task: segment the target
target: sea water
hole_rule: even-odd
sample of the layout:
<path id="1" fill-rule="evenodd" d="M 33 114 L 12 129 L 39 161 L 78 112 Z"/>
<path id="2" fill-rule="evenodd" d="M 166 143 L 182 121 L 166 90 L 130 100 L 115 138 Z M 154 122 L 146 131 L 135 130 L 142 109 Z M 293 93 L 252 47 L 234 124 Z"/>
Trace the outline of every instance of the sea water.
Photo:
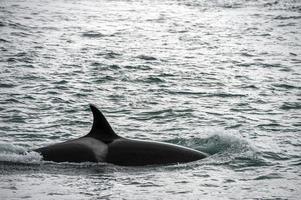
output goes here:
<path id="1" fill-rule="evenodd" d="M 82 0 L 0 0 L 0 199 L 299 199 L 301 195 L 301 58 L 301 3 L 297 0 L 259 0 L 255 1 L 241 0 Z M 31 150 L 47 145 L 80 137 L 88 133 L 92 124 L 92 116 L 88 103 L 97 105 L 120 137 L 169 142 L 209 153 L 209 158 L 189 163 L 164 166 L 123 167 L 102 163 L 55 163 L 43 161 L 40 155 Z"/>

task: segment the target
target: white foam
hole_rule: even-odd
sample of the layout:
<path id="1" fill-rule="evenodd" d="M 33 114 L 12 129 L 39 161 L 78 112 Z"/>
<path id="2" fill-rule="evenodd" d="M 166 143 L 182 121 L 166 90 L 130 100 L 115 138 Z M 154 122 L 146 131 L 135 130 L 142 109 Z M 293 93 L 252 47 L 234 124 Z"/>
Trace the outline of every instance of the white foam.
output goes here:
<path id="1" fill-rule="evenodd" d="M 39 153 L 31 151 L 27 151 L 25 148 L 20 146 L 7 143 L 0 143 L 0 161 L 14 162 L 27 163 L 37 163 L 41 161 L 42 160 L 42 156 Z"/>

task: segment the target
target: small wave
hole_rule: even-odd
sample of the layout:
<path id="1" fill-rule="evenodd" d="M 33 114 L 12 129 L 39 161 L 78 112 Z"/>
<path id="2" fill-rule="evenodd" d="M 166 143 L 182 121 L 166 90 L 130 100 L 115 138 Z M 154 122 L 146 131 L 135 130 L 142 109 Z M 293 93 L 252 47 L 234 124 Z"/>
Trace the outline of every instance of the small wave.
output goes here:
<path id="1" fill-rule="evenodd" d="M 260 124 L 256 126 L 259 128 L 266 131 L 278 131 L 282 130 L 284 126 L 278 123 L 271 122 L 271 123 Z"/>
<path id="2" fill-rule="evenodd" d="M 232 97 L 246 97 L 246 96 L 245 94 L 241 94 L 227 93 L 211 93 L 213 94 L 208 94 L 205 96 L 212 97 L 221 97 L 225 98 L 227 97 L 231 98 Z"/>
<path id="3" fill-rule="evenodd" d="M 106 36 L 106 35 L 99 32 L 93 31 L 89 31 L 82 33 L 83 38 L 84 37 L 93 38 L 98 38 Z"/>
<path id="4" fill-rule="evenodd" d="M 288 84 L 273 84 L 274 87 L 282 88 L 287 89 L 301 89 L 301 87 L 296 86 Z"/>
<path id="5" fill-rule="evenodd" d="M 243 148 L 241 143 L 245 143 L 235 137 L 219 134 L 215 134 L 206 138 L 199 138 L 187 139 L 179 138 L 166 141 L 172 143 L 188 147 L 202 151 L 203 151 L 211 155 L 212 155 L 226 151 L 228 149 L 236 147 L 235 149 L 239 149 Z"/>
<path id="6" fill-rule="evenodd" d="M 277 63 L 273 64 L 267 63 L 259 63 L 258 65 L 264 68 L 282 68 L 283 66 L 281 64 Z"/>
<path id="7" fill-rule="evenodd" d="M 3 42 L 8 43 L 10 41 L 0 38 L 0 42 Z"/>
<path id="8" fill-rule="evenodd" d="M 280 109 L 284 110 L 288 110 L 295 109 L 293 110 L 297 109 L 301 109 L 301 103 L 299 102 L 285 102 L 280 108 Z"/>
<path id="9" fill-rule="evenodd" d="M 202 96 L 206 96 L 207 94 L 206 92 L 198 91 L 181 90 L 182 91 L 173 90 L 167 89 L 169 90 L 165 90 L 166 92 L 170 94 L 185 95 L 195 95 Z"/>
<path id="10" fill-rule="evenodd" d="M 259 89 L 257 86 L 253 85 L 243 85 L 242 88 L 247 89 Z"/>
<path id="11" fill-rule="evenodd" d="M 39 163 L 42 159 L 42 157 L 36 152 L 27 152 L 23 154 L 16 154 L 4 153 L 0 153 L 0 161 L 3 162 L 3 161 L 6 162 L 23 163 Z"/>
<path id="12" fill-rule="evenodd" d="M 31 36 L 31 34 L 27 32 L 23 32 L 19 31 L 21 32 L 12 32 L 11 35 L 16 36 L 25 37 L 23 38 Z"/>
<path id="13" fill-rule="evenodd" d="M 254 166 L 265 165 L 267 164 L 258 151 L 246 140 L 240 137 L 234 135 L 228 134 L 214 134 L 206 138 L 181 139 L 175 139 L 166 141 L 168 142 L 184 146 L 198 150 L 206 153 L 210 155 L 207 160 L 205 164 L 210 164 L 210 163 L 214 165 L 219 164 L 223 164 L 228 165 L 232 167 L 238 168 L 250 166 Z"/>
<path id="14" fill-rule="evenodd" d="M 102 66 L 104 64 L 97 62 L 92 62 L 91 65 L 92 66 L 96 67 L 97 66 Z"/>
<path id="15" fill-rule="evenodd" d="M 122 54 L 111 51 L 106 51 L 108 52 L 101 52 L 94 54 L 97 56 L 103 56 L 108 59 L 115 58 L 122 55 Z"/>
<path id="16" fill-rule="evenodd" d="M 143 60 L 149 60 L 147 61 L 153 60 L 157 60 L 157 58 L 150 56 L 144 55 L 140 55 L 136 57 Z"/>
<path id="17" fill-rule="evenodd" d="M 294 166 L 301 166 L 301 159 L 299 158 L 295 160 L 293 160 L 291 161 L 291 165 Z"/>
<path id="18" fill-rule="evenodd" d="M 276 5 L 280 4 L 279 3 L 278 1 L 275 1 L 273 2 L 264 3 L 263 6 L 265 7 L 270 7 Z"/>
<path id="19" fill-rule="evenodd" d="M 275 160 L 280 161 L 287 160 L 288 158 L 287 156 L 282 153 L 278 152 L 278 153 L 270 151 L 265 151 L 263 152 L 262 153 L 262 157 L 264 157 L 266 159 L 271 160 Z"/>
<path id="20" fill-rule="evenodd" d="M 268 173 L 270 174 L 261 175 L 253 179 L 256 180 L 260 180 L 275 179 L 279 179 L 283 177 L 281 176 L 277 173 Z"/>
<path id="21" fill-rule="evenodd" d="M 147 83 L 161 83 L 166 82 L 162 79 L 157 77 L 151 76 L 147 78 L 140 81 Z"/>
<path id="22" fill-rule="evenodd" d="M 280 15 L 274 18 L 274 19 L 278 20 L 282 20 L 295 19 L 301 19 L 301 16 L 284 16 Z"/>
<path id="23" fill-rule="evenodd" d="M 282 27 L 295 26 L 298 24 L 294 23 L 286 23 L 284 24 L 279 24 L 278 27 Z"/>
<path id="24" fill-rule="evenodd" d="M 245 53 L 241 53 L 241 56 L 250 57 L 254 57 L 254 55 L 244 52 Z"/>
<path id="25" fill-rule="evenodd" d="M 9 26 L 16 29 L 17 30 L 28 30 L 32 28 L 33 27 L 28 26 L 24 24 L 12 22 L 11 22 L 7 24 L 9 25 Z"/>
<path id="26" fill-rule="evenodd" d="M 99 77 L 93 80 L 93 82 L 98 83 L 105 83 L 106 82 L 115 80 L 116 79 L 112 76 L 106 75 L 107 76 Z"/>
<path id="27" fill-rule="evenodd" d="M 296 53 L 290 52 L 289 55 L 294 56 L 298 56 Z"/>
<path id="28" fill-rule="evenodd" d="M 10 83 L 0 83 L 0 88 L 11 88 L 15 87 L 15 85 Z"/>
<path id="29" fill-rule="evenodd" d="M 171 119 L 176 118 L 182 116 L 186 116 L 184 117 L 190 116 L 193 111 L 193 110 L 188 108 L 188 109 L 183 108 L 177 109 L 166 108 L 166 109 L 155 110 L 151 111 L 145 111 L 141 112 L 134 116 L 128 117 L 131 119 L 133 119 L 141 121 L 157 119 L 167 120 L 167 118 Z M 159 121 L 158 123 L 160 123 Z"/>
<path id="30" fill-rule="evenodd" d="M 18 146 L 12 144 L 4 143 L 0 143 L 0 161 L 3 162 L 25 163 L 37 163 L 41 161 L 42 160 L 42 156 L 39 153 L 31 151 L 28 152 L 24 147 Z"/>
<path id="31" fill-rule="evenodd" d="M 135 116 L 130 117 L 130 119 L 133 119 L 142 121 L 156 119 L 162 119 L 167 117 L 171 117 L 175 115 L 175 113 L 173 109 L 161 109 L 163 110 L 152 111 L 142 112 Z"/>
<path id="32" fill-rule="evenodd" d="M 136 66 L 129 65 L 125 65 L 124 68 L 128 69 L 139 70 L 143 70 L 147 71 L 152 69 L 150 66 L 146 65 L 134 65 Z"/>
<path id="33" fill-rule="evenodd" d="M 120 66 L 119 66 L 115 64 L 111 64 L 113 65 L 109 65 L 108 68 L 112 70 L 116 70 L 120 69 Z"/>
<path id="34" fill-rule="evenodd" d="M 264 124 L 260 124 L 256 126 L 258 127 L 277 127 L 281 126 L 281 124 L 275 123 L 268 123 Z"/>

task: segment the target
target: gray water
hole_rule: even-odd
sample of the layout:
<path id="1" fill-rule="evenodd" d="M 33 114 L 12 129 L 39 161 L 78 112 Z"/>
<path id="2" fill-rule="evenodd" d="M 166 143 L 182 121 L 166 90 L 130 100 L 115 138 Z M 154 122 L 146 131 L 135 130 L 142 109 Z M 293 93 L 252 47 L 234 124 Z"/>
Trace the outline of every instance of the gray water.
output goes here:
<path id="1" fill-rule="evenodd" d="M 140 0 L 136 1 L 122 0 L 0 0 L 0 199 L 242 199 L 299 199 L 301 195 L 301 138 L 301 82 L 301 3 L 297 0 L 260 0 L 256 1 L 238 0 Z M 122 167 L 101 163 L 84 163 L 80 164 L 68 163 L 59 164 L 43 161 L 40 155 L 31 151 L 32 149 L 82 136 L 88 133 L 91 127 L 92 115 L 88 106 L 89 102 L 99 106 L 116 132 L 122 137 L 170 142 L 206 152 L 212 156 L 205 159 L 190 163 L 166 166 Z"/>

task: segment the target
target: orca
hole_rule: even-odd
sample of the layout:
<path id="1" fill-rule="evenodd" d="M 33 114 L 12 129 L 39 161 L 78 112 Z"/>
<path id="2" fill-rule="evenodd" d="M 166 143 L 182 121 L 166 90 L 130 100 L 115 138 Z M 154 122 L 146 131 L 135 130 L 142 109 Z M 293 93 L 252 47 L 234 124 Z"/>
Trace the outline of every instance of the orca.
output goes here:
<path id="1" fill-rule="evenodd" d="M 131 139 L 124 138 L 116 134 L 104 116 L 95 105 L 90 104 L 90 107 L 93 114 L 93 123 L 91 131 L 86 135 L 82 137 L 64 142 L 51 145 L 34 150 L 42 155 L 43 160 L 57 162 L 104 162 L 122 166 L 137 166 L 161 164 L 171 164 L 184 163 L 199 160 L 207 157 L 207 154 L 193 149 L 169 143 Z"/>

